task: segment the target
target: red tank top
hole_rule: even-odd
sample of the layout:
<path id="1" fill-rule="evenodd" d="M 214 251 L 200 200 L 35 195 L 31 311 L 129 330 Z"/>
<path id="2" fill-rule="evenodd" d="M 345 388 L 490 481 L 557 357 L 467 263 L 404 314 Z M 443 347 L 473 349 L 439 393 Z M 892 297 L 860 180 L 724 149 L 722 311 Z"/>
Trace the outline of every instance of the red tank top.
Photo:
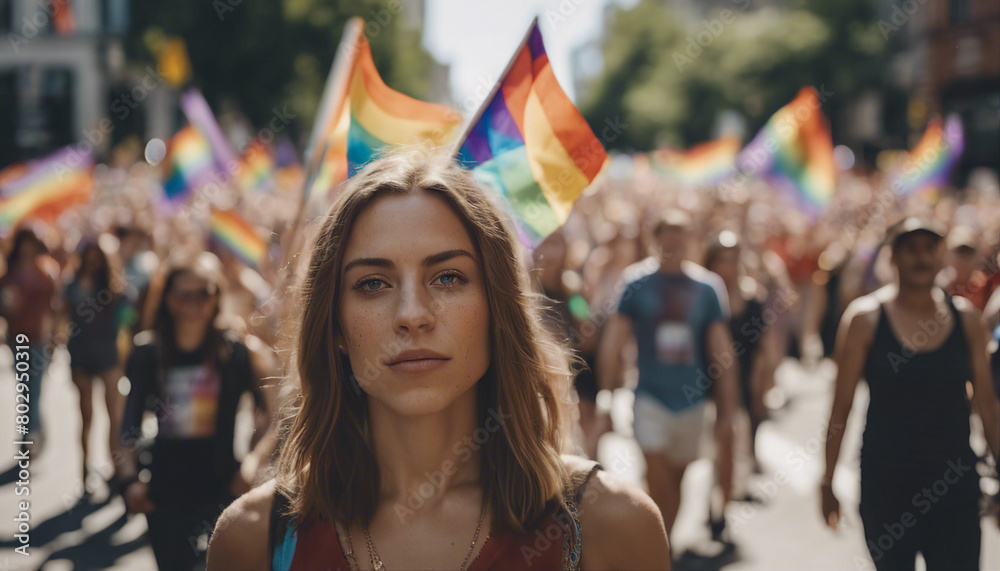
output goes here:
<path id="1" fill-rule="evenodd" d="M 553 501 L 548 513 L 536 527 L 525 534 L 518 534 L 502 531 L 492 533 L 476 557 L 470 564 L 469 571 L 575 569 L 579 567 L 581 544 L 580 518 L 577 508 L 585 484 L 601 466 L 595 465 L 591 470 L 575 480 L 563 496 L 563 503 Z M 271 519 L 270 536 L 271 570 L 276 571 L 333 570 L 348 571 L 352 569 L 341 547 L 336 527 L 330 520 L 321 520 L 297 527 L 288 517 L 281 515 L 288 504 L 287 499 L 276 492 Z M 363 552 L 359 551 L 355 554 L 360 558 Z"/>

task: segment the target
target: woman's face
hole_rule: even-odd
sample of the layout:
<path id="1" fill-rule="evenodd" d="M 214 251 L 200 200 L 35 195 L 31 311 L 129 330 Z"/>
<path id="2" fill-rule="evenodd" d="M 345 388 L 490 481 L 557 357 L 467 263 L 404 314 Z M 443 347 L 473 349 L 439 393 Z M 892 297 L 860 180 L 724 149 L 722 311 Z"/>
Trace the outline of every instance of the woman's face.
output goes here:
<path id="1" fill-rule="evenodd" d="M 84 268 L 88 271 L 96 271 L 103 266 L 103 257 L 97 247 L 92 246 L 85 249 L 83 264 Z"/>
<path id="2" fill-rule="evenodd" d="M 38 241 L 34 239 L 26 239 L 20 244 L 19 261 L 22 263 L 34 263 L 34 258 L 42 254 L 43 251 Z"/>
<path id="3" fill-rule="evenodd" d="M 217 290 L 213 288 L 207 280 L 189 272 L 184 272 L 175 277 L 166 297 L 167 308 L 176 323 L 204 324 L 206 327 L 213 318 L 218 300 Z"/>
<path id="4" fill-rule="evenodd" d="M 726 284 L 735 284 L 739 276 L 739 250 L 736 248 L 724 248 L 717 252 L 711 268 L 707 268 L 721 277 Z"/>
<path id="5" fill-rule="evenodd" d="M 420 415 L 440 412 L 468 393 L 485 373 L 490 362 L 489 311 L 479 256 L 461 220 L 443 200 L 426 192 L 404 195 L 387 195 L 377 198 L 359 215 L 349 235 L 340 273 L 340 325 L 343 337 L 336 340 L 347 349 L 353 373 L 362 389 L 375 401 L 399 414 Z"/>

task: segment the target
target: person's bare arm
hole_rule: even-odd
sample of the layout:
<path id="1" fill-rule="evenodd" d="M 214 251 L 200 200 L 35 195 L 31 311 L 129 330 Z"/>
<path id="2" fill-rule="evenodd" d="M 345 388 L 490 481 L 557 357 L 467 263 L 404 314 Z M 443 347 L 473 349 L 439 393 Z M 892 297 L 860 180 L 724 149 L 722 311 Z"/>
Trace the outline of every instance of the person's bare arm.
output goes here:
<path id="1" fill-rule="evenodd" d="M 753 364 L 753 369 L 751 373 L 752 401 L 753 413 L 759 420 L 767 417 L 767 411 L 764 401 L 765 394 L 774 384 L 774 375 L 778 364 L 776 356 L 781 354 L 780 349 L 781 338 L 777 327 L 766 326 L 761 333 L 761 338 Z"/>
<path id="2" fill-rule="evenodd" d="M 591 479 L 584 490 L 580 507 L 582 534 L 581 570 L 632 570 L 647 569 L 670 570 L 670 560 L 668 540 L 660 511 L 650 497 L 634 485 L 619 480 L 606 472 L 598 471 Z"/>
<path id="3" fill-rule="evenodd" d="M 262 397 L 270 421 L 265 432 L 244 459 L 241 465 L 241 472 L 246 482 L 252 486 L 264 475 L 277 444 L 277 414 L 279 403 L 279 366 L 273 351 L 256 336 L 248 336 L 246 342 L 255 379 L 255 389 Z"/>
<path id="4" fill-rule="evenodd" d="M 988 335 L 985 321 L 977 309 L 969 302 L 963 298 L 955 297 L 954 302 L 962 317 L 962 322 L 969 344 L 972 373 L 973 395 L 972 403 L 975 410 L 981 417 L 987 442 L 995 460 L 1000 461 L 1000 406 L 992 382 L 988 359 Z"/>
<path id="5" fill-rule="evenodd" d="M 837 367 L 833 402 L 827 429 L 825 453 L 825 470 L 821 485 L 823 514 L 828 526 L 836 530 L 840 518 L 839 505 L 832 492 L 832 482 L 841 449 L 845 427 L 852 407 L 857 385 L 862 374 L 874 329 L 872 325 L 872 314 L 878 310 L 878 302 L 874 296 L 865 296 L 849 304 L 838 329 L 834 357 Z"/>
<path id="6" fill-rule="evenodd" d="M 809 287 L 809 294 L 806 298 L 804 310 L 805 314 L 802 333 L 803 356 L 810 366 L 815 366 L 823 358 L 823 346 L 820 331 L 823 319 L 829 301 L 825 283 L 817 283 L 814 278 Z M 825 277 L 829 279 L 828 272 Z"/>
<path id="7" fill-rule="evenodd" d="M 156 508 L 148 498 L 148 484 L 139 480 L 137 451 L 142 435 L 141 425 L 146 408 L 147 384 L 142 381 L 148 378 L 150 362 L 146 357 L 152 337 L 151 332 L 143 332 L 135 337 L 135 346 L 129 355 L 124 374 L 131 381 L 131 387 L 123 414 L 120 438 L 117 449 L 113 454 L 115 466 L 115 476 L 118 481 L 127 509 L 130 513 L 148 513 Z"/>
<path id="8" fill-rule="evenodd" d="M 999 325 L 1000 325 L 1000 286 L 994 290 L 994 291 L 985 305 L 983 313 L 989 331 L 991 331 Z"/>
<path id="9" fill-rule="evenodd" d="M 622 350 L 626 342 L 633 333 L 633 326 L 630 318 L 620 313 L 613 313 L 602 331 L 597 360 L 598 385 L 601 390 L 607 389 L 611 390 L 621 387 L 623 383 L 622 371 L 623 367 Z"/>
<path id="10" fill-rule="evenodd" d="M 273 502 L 274 482 L 269 481 L 239 498 L 222 513 L 217 522 L 210 540 L 207 557 L 207 571 L 227 571 L 233 569 L 252 571 L 258 570 L 263 571 L 270 569 L 270 563 L 268 555 L 270 515 Z"/>
<path id="11" fill-rule="evenodd" d="M 719 320 L 710 325 L 706 334 L 706 341 L 708 353 L 721 372 L 718 378 L 713 380 L 713 397 L 716 407 L 715 438 L 717 450 L 717 468 L 720 487 L 723 493 L 723 502 L 727 504 L 731 497 L 733 457 L 734 423 L 738 402 L 738 362 L 733 350 L 731 335 L 726 322 Z"/>

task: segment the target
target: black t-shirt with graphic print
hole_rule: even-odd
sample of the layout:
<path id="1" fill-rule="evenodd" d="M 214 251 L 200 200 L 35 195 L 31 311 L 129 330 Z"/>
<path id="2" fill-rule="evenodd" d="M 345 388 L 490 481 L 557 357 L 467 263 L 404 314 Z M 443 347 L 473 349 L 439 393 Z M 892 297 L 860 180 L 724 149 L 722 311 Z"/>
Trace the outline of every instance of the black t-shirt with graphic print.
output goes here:
<path id="1" fill-rule="evenodd" d="M 203 346 L 193 352 L 176 352 L 167 370 L 160 370 L 161 354 L 158 343 L 152 339 L 140 344 L 141 333 L 126 365 L 126 376 L 132 382 L 122 426 L 122 439 L 126 446 L 135 445 L 141 432 L 142 419 L 145 412 L 153 412 L 157 418 L 157 434 L 151 448 L 149 494 L 151 501 L 196 502 L 224 495 L 239 465 L 235 458 L 233 448 L 236 412 L 241 394 L 253 387 L 248 349 L 239 341 L 226 337 L 215 358 L 210 358 L 207 347 Z"/>

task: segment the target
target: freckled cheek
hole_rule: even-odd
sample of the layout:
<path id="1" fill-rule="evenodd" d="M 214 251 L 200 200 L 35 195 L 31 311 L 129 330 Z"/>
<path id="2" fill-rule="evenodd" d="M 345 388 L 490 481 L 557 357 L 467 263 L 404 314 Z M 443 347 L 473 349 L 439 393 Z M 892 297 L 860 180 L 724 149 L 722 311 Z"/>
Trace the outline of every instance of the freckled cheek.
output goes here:
<path id="1" fill-rule="evenodd" d="M 485 299 L 471 299 L 455 308 L 455 311 L 450 313 L 451 320 L 455 325 L 454 331 L 456 336 L 455 338 L 458 343 L 466 345 L 466 357 L 470 358 L 479 354 L 481 350 L 489 351 L 489 311 Z"/>
<path id="2" fill-rule="evenodd" d="M 344 329 L 348 346 L 355 351 L 367 354 L 377 352 L 379 339 L 386 335 L 386 330 L 391 330 L 391 321 L 387 321 L 389 318 L 377 311 L 348 311 L 343 316 Z"/>

